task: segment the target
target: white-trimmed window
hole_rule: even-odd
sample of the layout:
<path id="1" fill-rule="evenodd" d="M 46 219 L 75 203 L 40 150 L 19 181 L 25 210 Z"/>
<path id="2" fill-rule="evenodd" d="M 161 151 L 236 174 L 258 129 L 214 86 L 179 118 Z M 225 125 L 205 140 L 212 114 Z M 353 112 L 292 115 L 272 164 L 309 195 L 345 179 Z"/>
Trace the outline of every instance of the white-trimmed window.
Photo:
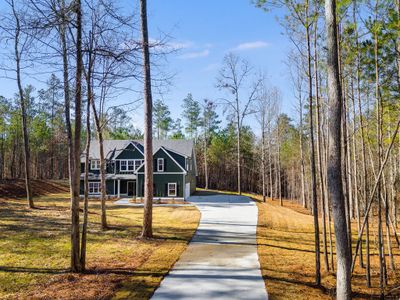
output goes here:
<path id="1" fill-rule="evenodd" d="M 177 183 L 168 183 L 168 195 L 169 197 L 174 196 L 176 197 L 177 195 Z"/>
<path id="2" fill-rule="evenodd" d="M 142 164 L 144 160 L 135 160 L 134 163 L 134 170 L 136 171 Z"/>
<path id="3" fill-rule="evenodd" d="M 129 160 L 127 161 L 128 165 L 127 163 L 128 171 L 134 171 L 134 160 Z"/>
<path id="4" fill-rule="evenodd" d="M 127 160 L 121 160 L 120 163 L 120 171 L 127 171 Z"/>
<path id="5" fill-rule="evenodd" d="M 157 172 L 164 172 L 164 158 L 158 158 L 157 161 Z"/>
<path id="6" fill-rule="evenodd" d="M 89 194 L 99 194 L 101 191 L 101 183 L 99 182 L 89 182 Z"/>
<path id="7" fill-rule="evenodd" d="M 132 159 L 130 160 L 120 160 L 120 171 L 136 171 L 141 165 L 144 161 L 143 159 Z"/>
<path id="8" fill-rule="evenodd" d="M 90 166 L 91 170 L 99 170 L 100 168 L 100 160 L 91 160 L 90 162 Z"/>

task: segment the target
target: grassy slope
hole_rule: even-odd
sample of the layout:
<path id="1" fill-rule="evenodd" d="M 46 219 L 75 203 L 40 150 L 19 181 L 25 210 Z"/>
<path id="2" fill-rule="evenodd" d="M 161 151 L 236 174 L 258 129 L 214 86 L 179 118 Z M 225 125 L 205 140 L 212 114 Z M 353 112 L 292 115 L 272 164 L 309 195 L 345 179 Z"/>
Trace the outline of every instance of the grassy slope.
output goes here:
<path id="1" fill-rule="evenodd" d="M 139 208 L 116 206 L 111 203 L 108 204 L 108 221 L 112 228 L 107 231 L 101 231 L 99 224 L 100 208 L 97 201 L 90 204 L 90 221 L 88 237 L 88 254 L 87 261 L 88 273 L 83 275 L 66 273 L 69 263 L 69 205 L 68 194 L 45 194 L 36 199 L 36 203 L 41 209 L 29 210 L 22 199 L 8 199 L 0 198 L 0 298 L 52 298 L 73 299 L 116 298 L 147 299 L 152 293 L 183 251 L 197 228 L 200 214 L 195 207 L 159 207 L 154 209 L 154 231 L 157 239 L 150 241 L 143 241 L 136 239 L 141 229 L 143 209 Z"/>

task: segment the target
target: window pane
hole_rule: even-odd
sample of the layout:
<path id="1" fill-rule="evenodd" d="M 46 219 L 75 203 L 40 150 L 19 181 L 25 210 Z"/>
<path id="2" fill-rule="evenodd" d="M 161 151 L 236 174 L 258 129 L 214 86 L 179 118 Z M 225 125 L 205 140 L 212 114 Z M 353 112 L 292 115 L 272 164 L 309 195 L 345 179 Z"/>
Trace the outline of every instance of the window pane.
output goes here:
<path id="1" fill-rule="evenodd" d="M 157 171 L 164 171 L 164 160 L 163 158 L 159 158 L 158 160 L 157 158 Z"/>
<path id="2" fill-rule="evenodd" d="M 176 196 L 177 192 L 176 194 L 176 183 L 169 183 L 168 186 L 168 196 Z"/>
<path id="3" fill-rule="evenodd" d="M 141 163 L 141 160 L 135 160 L 135 170 L 136 170 L 140 167 Z"/>

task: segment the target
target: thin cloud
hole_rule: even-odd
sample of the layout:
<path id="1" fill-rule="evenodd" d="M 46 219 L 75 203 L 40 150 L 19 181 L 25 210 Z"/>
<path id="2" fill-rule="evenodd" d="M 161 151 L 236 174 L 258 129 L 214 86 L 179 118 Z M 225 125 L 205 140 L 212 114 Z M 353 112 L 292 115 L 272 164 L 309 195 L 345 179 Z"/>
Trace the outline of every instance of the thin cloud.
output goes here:
<path id="1" fill-rule="evenodd" d="M 174 49 L 180 50 L 181 49 L 186 49 L 191 47 L 195 44 L 192 42 L 170 42 L 172 43 L 168 43 L 168 47 L 169 46 Z"/>
<path id="2" fill-rule="evenodd" d="M 149 38 L 149 45 L 157 50 L 172 51 L 177 51 L 190 48 L 194 46 L 194 43 L 190 41 L 180 42 L 179 41 L 175 42 L 168 41 L 151 38 Z"/>
<path id="3" fill-rule="evenodd" d="M 253 42 L 248 42 L 239 44 L 238 46 L 232 49 L 232 50 L 237 51 L 253 50 L 254 49 L 264 48 L 270 45 L 267 42 L 263 41 L 255 41 Z"/>
<path id="4" fill-rule="evenodd" d="M 190 52 L 186 53 L 180 56 L 181 59 L 194 59 L 196 58 L 207 57 L 210 53 L 211 52 L 207 49 L 206 49 L 202 51 Z"/>
<path id="5" fill-rule="evenodd" d="M 208 64 L 204 69 L 203 67 L 202 71 L 207 72 L 215 71 L 215 70 L 219 68 L 220 64 L 218 63 L 210 63 L 212 64 Z"/>

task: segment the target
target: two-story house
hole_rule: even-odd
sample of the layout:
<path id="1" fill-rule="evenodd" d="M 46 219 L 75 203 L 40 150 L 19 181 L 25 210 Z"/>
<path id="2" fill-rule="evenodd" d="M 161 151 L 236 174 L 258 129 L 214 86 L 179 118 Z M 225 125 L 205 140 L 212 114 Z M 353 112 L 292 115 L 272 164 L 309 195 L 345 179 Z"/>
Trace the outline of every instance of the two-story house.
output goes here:
<path id="1" fill-rule="evenodd" d="M 186 199 L 195 191 L 197 171 L 194 144 L 192 140 L 153 140 L 153 159 L 154 199 L 172 198 L 177 199 Z M 103 144 L 106 161 L 106 182 L 107 196 L 141 198 L 144 196 L 144 152 L 143 141 L 139 140 L 104 140 Z M 100 195 L 100 150 L 98 141 L 92 141 L 90 146 L 89 161 L 89 195 L 92 196 Z M 81 160 L 81 194 L 83 194 L 83 182 L 85 166 L 85 154 L 83 154 Z"/>

